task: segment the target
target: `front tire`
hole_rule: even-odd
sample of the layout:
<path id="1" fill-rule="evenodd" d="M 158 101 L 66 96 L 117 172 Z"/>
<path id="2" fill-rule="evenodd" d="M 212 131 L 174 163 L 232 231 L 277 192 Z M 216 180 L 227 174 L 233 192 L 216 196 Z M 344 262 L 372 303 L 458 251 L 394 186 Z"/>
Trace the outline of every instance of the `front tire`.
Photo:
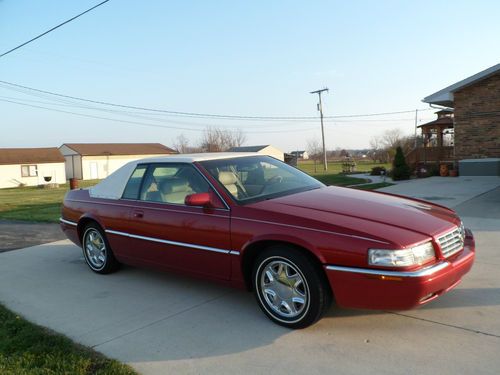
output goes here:
<path id="1" fill-rule="evenodd" d="M 252 274 L 253 287 L 258 304 L 263 311 L 272 321 L 283 326 L 296 329 L 310 326 L 322 317 L 332 303 L 332 293 L 321 268 L 316 265 L 310 258 L 297 249 L 290 246 L 278 245 L 267 249 L 257 257 Z"/>
<path id="2" fill-rule="evenodd" d="M 106 274 L 114 272 L 119 268 L 119 264 L 114 255 L 107 239 L 103 231 L 97 223 L 90 223 L 85 227 L 82 239 L 82 249 L 85 260 L 90 269 L 95 272 L 101 274 Z"/>

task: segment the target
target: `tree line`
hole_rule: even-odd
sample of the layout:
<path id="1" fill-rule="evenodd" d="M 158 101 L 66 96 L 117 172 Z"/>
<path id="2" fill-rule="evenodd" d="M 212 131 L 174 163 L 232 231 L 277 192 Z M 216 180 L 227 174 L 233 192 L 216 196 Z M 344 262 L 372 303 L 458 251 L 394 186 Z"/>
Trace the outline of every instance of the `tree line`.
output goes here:
<path id="1" fill-rule="evenodd" d="M 366 150 L 365 155 L 374 162 L 383 163 L 387 163 L 392 162 L 395 156 L 397 147 L 400 146 L 404 155 L 405 155 L 413 149 L 415 145 L 415 136 L 404 135 L 400 129 L 385 130 L 385 132 L 370 139 L 370 148 Z M 323 153 L 322 147 L 318 139 L 308 139 L 306 149 L 309 155 L 309 158 L 318 161 L 322 161 Z M 352 156 L 349 151 L 338 147 L 334 150 L 327 151 L 327 159 L 341 159 L 347 157 Z"/>
<path id="2" fill-rule="evenodd" d="M 179 135 L 174 142 L 173 147 L 176 151 L 183 154 L 186 153 L 211 152 L 220 152 L 227 151 L 232 148 L 242 146 L 246 140 L 246 136 L 242 130 L 240 129 L 233 131 L 216 127 L 207 127 L 197 144 L 191 144 L 189 139 L 183 134 Z"/>

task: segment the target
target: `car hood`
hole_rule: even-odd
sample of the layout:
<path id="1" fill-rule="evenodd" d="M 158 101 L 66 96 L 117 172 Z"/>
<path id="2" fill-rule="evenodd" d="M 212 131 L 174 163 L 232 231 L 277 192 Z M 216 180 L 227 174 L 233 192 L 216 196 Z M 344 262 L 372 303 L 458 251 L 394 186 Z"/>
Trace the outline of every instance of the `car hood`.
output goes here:
<path id="1" fill-rule="evenodd" d="M 281 197 L 262 202 L 267 210 L 300 216 L 307 216 L 323 222 L 331 222 L 333 216 L 338 217 L 338 215 L 355 219 L 360 219 L 404 229 L 422 234 L 426 236 L 435 236 L 459 224 L 459 220 L 454 211 L 432 203 L 389 194 L 337 187 L 327 187 Z"/>

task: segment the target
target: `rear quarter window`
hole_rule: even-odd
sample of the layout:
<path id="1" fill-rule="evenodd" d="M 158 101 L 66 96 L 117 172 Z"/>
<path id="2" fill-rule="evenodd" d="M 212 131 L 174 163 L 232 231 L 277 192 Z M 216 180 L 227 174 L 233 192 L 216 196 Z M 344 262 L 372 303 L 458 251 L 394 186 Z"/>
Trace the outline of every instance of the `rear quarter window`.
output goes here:
<path id="1" fill-rule="evenodd" d="M 139 165 L 134 171 L 128 181 L 123 194 L 122 198 L 127 199 L 138 199 L 138 197 L 141 185 L 142 179 L 148 166 L 143 165 Z"/>

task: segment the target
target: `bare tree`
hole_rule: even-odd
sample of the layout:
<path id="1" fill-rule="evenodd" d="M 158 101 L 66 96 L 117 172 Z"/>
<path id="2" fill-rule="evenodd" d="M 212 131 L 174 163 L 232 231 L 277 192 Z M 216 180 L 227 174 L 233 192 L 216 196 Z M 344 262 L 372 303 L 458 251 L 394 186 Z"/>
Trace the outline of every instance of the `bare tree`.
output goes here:
<path id="1" fill-rule="evenodd" d="M 404 136 L 401 140 L 400 145 L 402 148 L 404 154 L 406 155 L 412 150 L 415 148 L 416 140 L 416 138 L 418 142 L 418 137 L 416 137 L 414 135 L 410 135 L 408 136 Z"/>
<path id="2" fill-rule="evenodd" d="M 231 147 L 237 147 L 241 146 L 245 143 L 246 139 L 246 135 L 244 133 L 241 129 L 238 129 L 238 130 L 231 132 L 232 136 L 232 140 L 231 142 L 233 143 Z"/>
<path id="3" fill-rule="evenodd" d="M 400 129 L 396 128 L 395 129 L 387 130 L 382 134 L 381 141 L 382 145 L 386 148 L 392 149 L 396 149 L 399 145 L 400 147 L 403 137 L 403 135 Z"/>
<path id="4" fill-rule="evenodd" d="M 371 138 L 369 144 L 370 142 L 370 147 L 372 151 L 375 151 L 381 149 L 382 145 L 381 146 L 381 142 L 382 144 L 380 136 L 375 136 Z"/>
<path id="5" fill-rule="evenodd" d="M 215 127 L 207 127 L 204 132 L 200 144 L 200 148 L 205 152 L 219 152 L 226 151 L 233 147 L 238 147 L 242 145 L 246 140 L 246 136 L 241 129 L 235 130 L 237 131 L 232 131 Z"/>
<path id="6" fill-rule="evenodd" d="M 173 147 L 177 152 L 181 154 L 192 153 L 198 153 L 202 152 L 202 149 L 198 146 L 191 146 L 189 143 L 189 139 L 182 134 L 178 136 L 174 142 Z"/>
<path id="7" fill-rule="evenodd" d="M 314 161 L 314 171 L 317 172 L 317 162 L 322 159 L 323 155 L 323 150 L 321 145 L 318 139 L 311 139 L 307 141 L 307 143 L 306 148 L 310 158 Z M 297 157 L 298 159 L 298 154 Z"/>
<path id="8" fill-rule="evenodd" d="M 317 139 L 309 139 L 307 142 L 306 149 L 309 154 L 309 157 L 314 160 L 317 160 L 321 159 L 322 155 L 322 147 L 319 140 Z"/>
<path id="9" fill-rule="evenodd" d="M 371 158 L 374 162 L 386 163 L 387 162 L 389 157 L 387 152 L 383 144 L 381 136 L 375 136 L 371 138 L 370 143 L 371 150 L 369 154 Z"/>
<path id="10" fill-rule="evenodd" d="M 185 134 L 180 134 L 176 139 L 174 142 L 173 147 L 178 153 L 182 154 L 190 152 L 189 147 L 189 140 L 183 135 Z"/>
<path id="11" fill-rule="evenodd" d="M 374 161 L 378 161 L 381 163 L 386 163 L 392 160 L 396 152 L 397 147 L 401 146 L 405 154 L 409 152 L 413 147 L 415 141 L 413 136 L 405 136 L 400 129 L 394 128 L 396 129 L 387 130 L 379 136 L 373 137 L 370 141 L 371 150 L 370 152 L 370 156 Z"/>
<path id="12" fill-rule="evenodd" d="M 347 150 L 343 149 L 340 151 L 340 155 L 339 156 L 343 158 L 351 156 L 350 155 L 350 154 Z"/>

